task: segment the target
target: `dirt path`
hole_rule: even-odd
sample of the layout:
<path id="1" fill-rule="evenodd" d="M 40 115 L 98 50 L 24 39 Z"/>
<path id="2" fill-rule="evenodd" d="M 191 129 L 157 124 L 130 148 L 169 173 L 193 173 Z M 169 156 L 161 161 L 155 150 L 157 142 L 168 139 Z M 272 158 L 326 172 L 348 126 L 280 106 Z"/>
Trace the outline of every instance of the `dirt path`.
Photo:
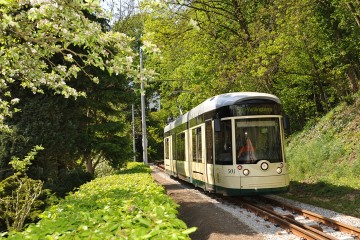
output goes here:
<path id="1" fill-rule="evenodd" d="M 237 239 L 248 240 L 257 240 L 264 239 L 263 237 L 252 230 L 247 226 L 229 213 L 216 206 L 217 205 L 208 201 L 208 200 L 192 190 L 182 186 L 178 182 L 173 180 L 163 173 L 153 167 L 152 174 L 156 182 L 164 186 L 169 196 L 173 198 L 180 206 L 179 211 L 179 218 L 186 222 L 188 227 L 192 227 L 196 226 L 198 230 L 190 235 L 191 239 L 196 240 L 203 240 L 207 239 L 214 240 L 233 240 Z"/>

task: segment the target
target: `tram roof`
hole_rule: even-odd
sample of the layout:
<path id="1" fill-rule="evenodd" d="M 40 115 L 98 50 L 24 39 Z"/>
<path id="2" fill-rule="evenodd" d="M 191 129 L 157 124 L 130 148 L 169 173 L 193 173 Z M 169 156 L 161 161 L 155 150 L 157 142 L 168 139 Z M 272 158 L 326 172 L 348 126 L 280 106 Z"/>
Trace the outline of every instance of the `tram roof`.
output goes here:
<path id="1" fill-rule="evenodd" d="M 279 98 L 274 95 L 265 93 L 253 92 L 236 92 L 232 93 L 227 93 L 218 95 L 207 99 L 203 102 L 197 106 L 167 125 L 164 130 L 166 132 L 204 113 L 226 106 L 234 105 L 236 103 L 243 101 L 254 99 L 265 99 L 274 101 L 280 104 Z"/>

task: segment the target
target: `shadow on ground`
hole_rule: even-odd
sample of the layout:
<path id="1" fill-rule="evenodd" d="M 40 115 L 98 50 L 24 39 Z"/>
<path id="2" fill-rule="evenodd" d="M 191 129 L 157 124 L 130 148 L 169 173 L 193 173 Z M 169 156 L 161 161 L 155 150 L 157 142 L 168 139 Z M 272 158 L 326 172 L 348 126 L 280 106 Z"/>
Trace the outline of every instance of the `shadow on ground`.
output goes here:
<path id="1" fill-rule="evenodd" d="M 169 196 L 171 197 L 180 205 L 178 217 L 186 223 L 188 227 L 198 227 L 197 231 L 189 235 L 192 240 L 233 240 L 237 239 L 252 240 L 262 239 L 263 238 L 247 226 L 229 213 L 221 209 L 214 204 L 200 197 L 195 193 L 188 190 L 193 188 L 188 183 L 184 189 L 184 185 L 167 183 L 160 183 L 164 186 Z"/>

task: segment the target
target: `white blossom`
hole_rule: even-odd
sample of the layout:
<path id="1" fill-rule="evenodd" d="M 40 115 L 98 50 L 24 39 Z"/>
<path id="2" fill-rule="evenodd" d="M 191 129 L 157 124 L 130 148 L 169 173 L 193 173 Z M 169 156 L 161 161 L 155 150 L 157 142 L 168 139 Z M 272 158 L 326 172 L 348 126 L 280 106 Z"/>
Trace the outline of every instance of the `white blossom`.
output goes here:
<path id="1" fill-rule="evenodd" d="M 13 105 L 14 105 L 20 102 L 20 99 L 19 98 L 16 98 L 12 99 L 10 103 Z"/>

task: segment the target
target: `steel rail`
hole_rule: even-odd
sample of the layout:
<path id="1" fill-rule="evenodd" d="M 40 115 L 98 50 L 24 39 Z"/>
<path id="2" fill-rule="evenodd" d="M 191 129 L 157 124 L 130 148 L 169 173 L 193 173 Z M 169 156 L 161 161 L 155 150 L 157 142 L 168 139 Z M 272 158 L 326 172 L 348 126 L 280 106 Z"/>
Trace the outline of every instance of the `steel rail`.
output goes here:
<path id="1" fill-rule="evenodd" d="M 307 240 L 337 240 L 337 238 L 333 237 L 314 228 L 298 222 L 293 219 L 286 216 L 281 215 L 270 209 L 263 207 L 257 205 L 242 198 L 225 197 L 225 200 L 240 206 L 248 210 L 270 222 L 274 223 L 276 225 L 297 236 Z"/>
<path id="2" fill-rule="evenodd" d="M 301 215 L 305 217 L 323 224 L 334 229 L 335 230 L 343 232 L 348 233 L 357 238 L 358 239 L 360 239 L 360 228 L 358 228 L 346 224 L 323 216 L 306 210 L 295 207 L 290 205 L 271 198 L 263 196 L 260 196 L 256 198 L 263 200 L 261 201 L 267 202 L 282 208 L 282 209 L 290 211 L 295 214 L 295 213 Z"/>

